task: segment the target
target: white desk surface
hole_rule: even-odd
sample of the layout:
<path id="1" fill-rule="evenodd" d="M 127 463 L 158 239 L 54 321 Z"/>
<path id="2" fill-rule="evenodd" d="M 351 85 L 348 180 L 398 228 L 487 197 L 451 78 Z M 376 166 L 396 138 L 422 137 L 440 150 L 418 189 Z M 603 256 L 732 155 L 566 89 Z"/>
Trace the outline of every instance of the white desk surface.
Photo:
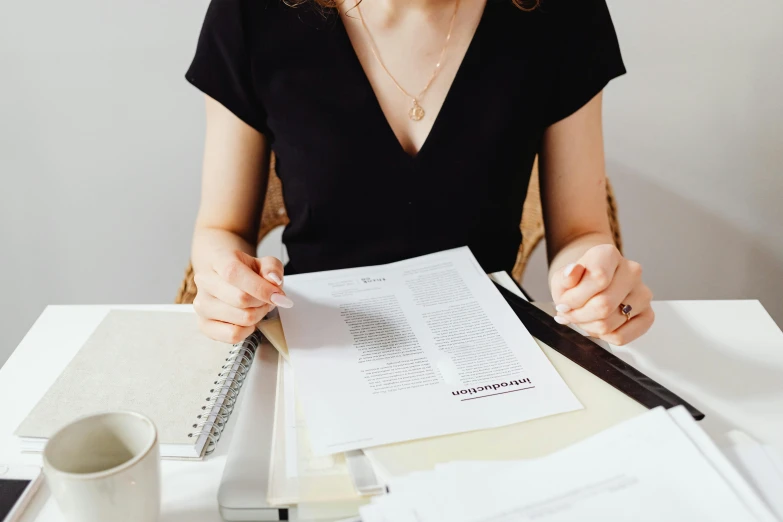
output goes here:
<path id="1" fill-rule="evenodd" d="M 658 320 L 647 335 L 626 347 L 611 347 L 614 353 L 682 396 L 706 413 L 702 426 L 720 443 L 724 434 L 732 428 L 740 429 L 759 440 L 783 448 L 783 334 L 758 301 L 679 301 L 653 303 Z M 49 306 L 0 371 L 0 396 L 4 405 L 0 431 L 0 464 L 41 465 L 41 456 L 20 454 L 18 441 L 12 433 L 72 358 L 110 308 L 193 312 L 189 306 L 159 305 L 155 306 Z M 202 462 L 162 461 L 162 522 L 219 522 L 217 492 L 231 436 L 229 425 L 215 453 Z M 45 487 L 36 498 L 25 520 L 51 522 L 63 520 Z"/>

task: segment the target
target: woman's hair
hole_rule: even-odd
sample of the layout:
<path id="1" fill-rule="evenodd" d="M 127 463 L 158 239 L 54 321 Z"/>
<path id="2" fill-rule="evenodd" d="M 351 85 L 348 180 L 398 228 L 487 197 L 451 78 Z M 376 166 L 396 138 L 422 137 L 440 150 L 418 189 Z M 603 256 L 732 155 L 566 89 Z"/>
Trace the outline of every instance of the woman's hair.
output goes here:
<path id="1" fill-rule="evenodd" d="M 342 3 L 341 0 L 284 0 L 285 3 L 291 7 L 295 7 L 307 4 L 313 4 L 322 9 L 332 9 L 337 8 L 340 3 Z M 534 11 L 539 5 L 541 0 L 508 0 L 521 10 L 526 11 Z"/>

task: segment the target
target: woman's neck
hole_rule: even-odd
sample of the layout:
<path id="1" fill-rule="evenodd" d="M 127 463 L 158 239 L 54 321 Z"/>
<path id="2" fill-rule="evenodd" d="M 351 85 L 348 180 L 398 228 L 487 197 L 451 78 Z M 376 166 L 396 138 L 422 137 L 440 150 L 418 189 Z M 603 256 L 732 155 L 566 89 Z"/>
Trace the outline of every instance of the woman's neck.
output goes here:
<path id="1" fill-rule="evenodd" d="M 362 0 L 368 4 L 373 4 L 388 10 L 397 9 L 421 9 L 421 10 L 437 8 L 447 5 L 452 5 L 454 0 Z"/>
<path id="2" fill-rule="evenodd" d="M 355 8 L 355 5 L 360 4 L 363 13 L 372 13 L 372 18 L 386 26 L 393 25 L 401 19 L 409 16 L 422 17 L 437 17 L 439 13 L 445 9 L 453 9 L 454 0 L 345 0 L 341 8 L 350 15 L 350 11 Z"/>

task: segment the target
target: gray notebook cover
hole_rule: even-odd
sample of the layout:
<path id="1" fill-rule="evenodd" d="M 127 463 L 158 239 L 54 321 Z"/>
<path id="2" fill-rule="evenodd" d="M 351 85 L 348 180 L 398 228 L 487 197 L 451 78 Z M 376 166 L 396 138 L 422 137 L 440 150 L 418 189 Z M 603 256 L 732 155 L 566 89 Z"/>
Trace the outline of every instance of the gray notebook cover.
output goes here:
<path id="1" fill-rule="evenodd" d="M 196 315 L 191 313 L 132 311 L 115 310 L 109 313 L 17 430 L 16 435 L 25 438 L 48 438 L 63 426 L 79 417 L 98 412 L 114 410 L 132 410 L 148 416 L 157 426 L 162 453 L 166 456 L 166 445 L 195 445 L 197 438 L 188 436 L 201 411 L 232 346 L 208 339 L 198 331 Z"/>

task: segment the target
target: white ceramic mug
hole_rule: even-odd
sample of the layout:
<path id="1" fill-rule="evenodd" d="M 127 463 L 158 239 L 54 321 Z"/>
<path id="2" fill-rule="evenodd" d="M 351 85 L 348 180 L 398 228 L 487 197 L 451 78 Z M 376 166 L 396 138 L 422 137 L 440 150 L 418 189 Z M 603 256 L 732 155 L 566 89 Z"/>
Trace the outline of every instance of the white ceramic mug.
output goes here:
<path id="1" fill-rule="evenodd" d="M 49 441 L 44 450 L 44 471 L 50 488 L 68 522 L 153 522 L 158 520 L 160 508 L 160 479 L 159 452 L 156 427 L 146 416 L 132 412 L 111 412 L 93 415 L 79 419 L 61 429 Z"/>

